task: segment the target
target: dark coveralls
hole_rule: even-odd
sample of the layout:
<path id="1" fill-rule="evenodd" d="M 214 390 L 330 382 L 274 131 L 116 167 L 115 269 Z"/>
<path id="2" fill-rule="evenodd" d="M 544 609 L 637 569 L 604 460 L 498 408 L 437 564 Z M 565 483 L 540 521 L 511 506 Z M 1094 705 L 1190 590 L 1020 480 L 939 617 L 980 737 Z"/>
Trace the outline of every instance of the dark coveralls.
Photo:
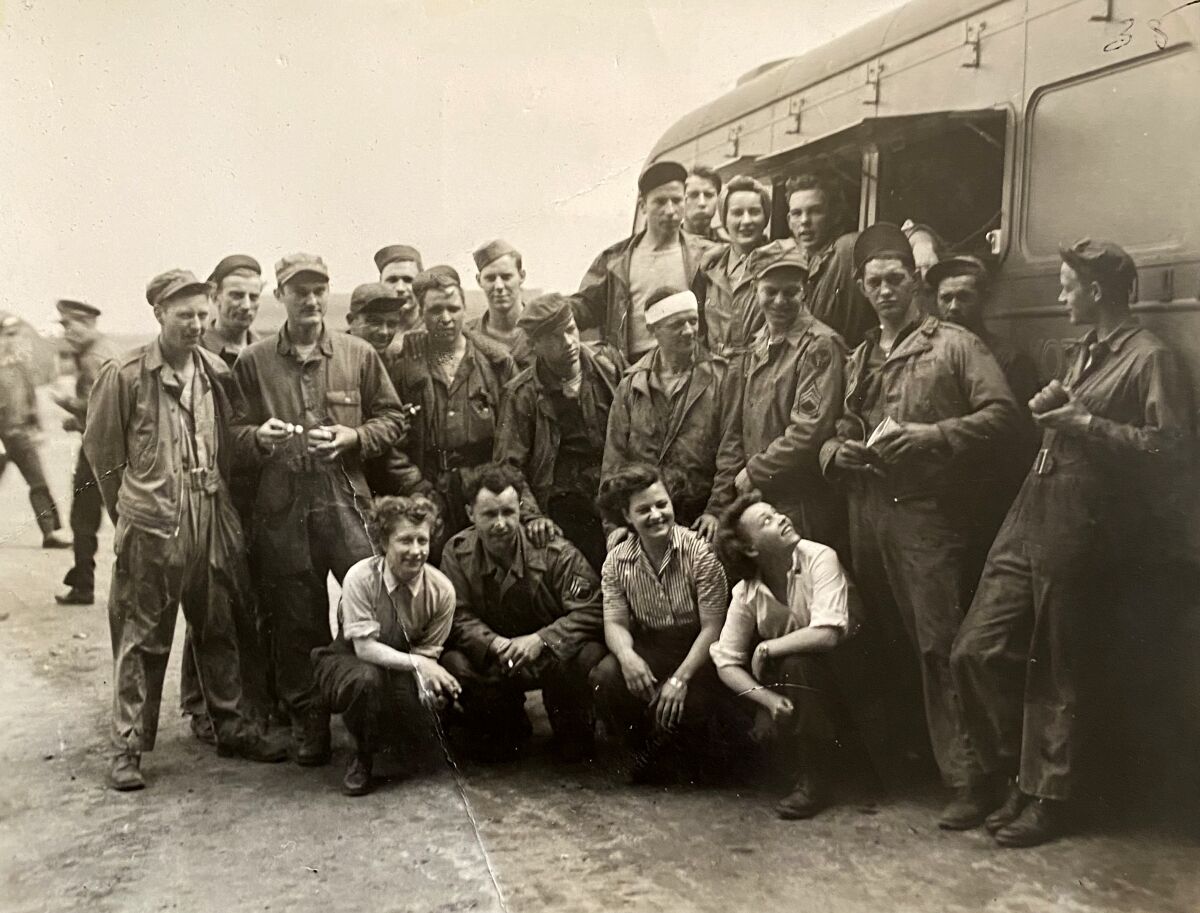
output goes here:
<path id="1" fill-rule="evenodd" d="M 998 365 L 982 342 L 966 329 L 929 317 L 909 325 L 885 357 L 874 330 L 848 361 L 844 414 L 837 422 L 837 435 L 821 447 L 820 460 L 826 474 L 834 473 L 833 457 L 844 440 L 866 440 L 885 415 L 899 422 L 936 423 L 944 438 L 943 445 L 888 467 L 884 477 L 862 471 L 849 479 L 850 552 L 854 572 L 866 605 L 858 649 L 878 649 L 877 662 L 882 686 L 902 696 L 912 682 L 911 650 L 916 650 L 928 732 L 939 769 L 948 785 L 961 786 L 967 774 L 967 746 L 950 666 L 950 652 L 979 570 L 973 564 L 965 495 L 996 445 L 1015 435 L 1019 413 Z"/>
<path id="2" fill-rule="evenodd" d="M 48 487 L 38 451 L 37 438 L 41 431 L 36 402 L 36 386 L 28 357 L 14 349 L 9 340 L 0 349 L 0 440 L 6 453 L 0 455 L 0 477 L 10 463 L 15 464 L 29 487 L 29 496 L 38 526 L 44 536 L 61 528 L 59 514 Z"/>
<path id="3" fill-rule="evenodd" d="M 845 520 L 840 497 L 822 476 L 818 456 L 822 444 L 832 435 L 842 409 L 846 349 L 838 334 L 802 310 L 789 333 L 771 343 L 764 326 L 747 351 L 732 364 L 725 428 L 717 461 L 717 475 L 713 485 L 715 503 L 721 510 L 735 499 L 735 477 L 743 467 L 766 500 L 787 515 L 803 538 L 821 542 L 844 552 Z"/>
<path id="4" fill-rule="evenodd" d="M 1134 574 L 1142 556 L 1151 555 L 1162 543 L 1162 497 L 1149 490 L 1157 481 L 1177 475 L 1184 443 L 1191 430 L 1190 396 L 1174 355 L 1152 334 L 1130 319 L 1101 341 L 1089 332 L 1071 354 L 1064 383 L 1093 416 L 1085 435 L 1046 429 L 1040 450 L 992 548 L 976 594 L 954 646 L 952 668 L 962 700 L 963 721 L 971 740 L 970 773 L 1016 773 L 1025 794 L 1057 801 L 1070 798 L 1079 773 L 1079 732 L 1089 699 L 1089 648 L 1122 576 Z"/>
<path id="5" fill-rule="evenodd" d="M 116 528 L 114 544 L 116 555 L 108 610 L 115 664 L 112 745 L 117 754 L 137 754 L 154 748 L 163 683 L 179 604 L 192 628 L 203 698 L 213 721 L 218 744 L 238 739 L 241 729 L 242 677 L 254 672 L 239 661 L 239 620 L 246 617 L 244 596 L 250 588 L 242 529 L 228 493 L 229 470 L 242 445 L 228 433 L 238 391 L 224 362 L 197 348 L 188 409 L 182 381 L 164 360 L 157 340 L 104 365 L 93 387 L 83 445 Z"/>
<path id="6" fill-rule="evenodd" d="M 246 348 L 237 360 L 234 373 L 246 400 L 235 429 L 261 467 L 251 535 L 252 556 L 259 575 L 259 595 L 272 620 L 276 688 L 295 725 L 309 719 L 319 722 L 326 718 L 312 674 L 310 651 L 329 643 L 327 576 L 331 571 L 340 584 L 348 568 L 374 551 L 364 523 L 370 497 L 361 462 L 383 452 L 400 436 L 400 405 L 380 358 L 368 343 L 346 334 L 322 332 L 315 350 L 303 361 L 284 325 L 277 333 Z M 255 430 L 271 417 L 305 428 L 337 424 L 357 430 L 360 446 L 328 464 L 306 454 L 305 435 L 296 436 L 265 454 L 254 443 Z"/>
<path id="7" fill-rule="evenodd" d="M 721 408 L 730 364 L 726 358 L 710 355 L 700 348 L 688 377 L 671 393 L 660 388 L 655 375 L 660 356 L 656 348 L 626 371 L 617 389 L 609 415 L 601 476 L 606 479 L 631 462 L 643 462 L 676 470 L 684 479 L 683 491 L 671 494 L 677 522 L 690 526 L 702 513 L 716 514 L 713 491 L 717 452 L 726 418 Z"/>
<path id="8" fill-rule="evenodd" d="M 602 601 L 597 574 L 576 547 L 560 536 L 543 548 L 536 547 L 521 530 L 513 566 L 503 569 L 490 557 L 472 526 L 453 537 L 446 546 L 441 569 L 454 585 L 457 596 L 454 625 L 441 663 L 458 679 L 463 689 L 460 701 L 471 729 L 490 742 L 512 743 L 532 731 L 523 709 L 525 691 L 540 688 L 551 725 L 557 740 L 583 742 L 591 740 L 593 719 L 587 676 L 607 652 L 602 637 Z M 488 648 L 498 635 L 512 638 L 536 633 L 547 644 L 535 664 L 508 675 Z"/>
<path id="9" fill-rule="evenodd" d="M 415 348 L 396 360 L 391 374 L 400 398 L 405 404 L 420 407 L 411 420 L 404 448 L 415 469 L 409 488 L 426 488 L 442 509 L 443 527 L 441 541 L 431 544 L 431 562 L 437 559 L 445 539 L 469 525 L 464 496 L 464 474 L 492 459 L 496 426 L 506 383 L 512 378 L 515 367 L 511 357 L 497 342 L 467 333 L 467 348 L 453 378 L 446 378 L 436 366 L 432 355 Z"/>
<path id="10" fill-rule="evenodd" d="M 64 578 L 64 585 L 89 593 L 94 592 L 95 558 L 98 547 L 98 533 L 104 511 L 102 496 L 91 467 L 81 445 L 72 477 L 72 499 L 69 517 L 73 540 L 74 564 Z M 61 403 L 70 415 L 64 423 L 65 428 L 82 432 L 86 426 L 89 394 L 103 364 L 117 356 L 116 352 L 104 337 L 98 337 L 85 348 L 71 353 L 76 369 L 75 395 L 70 401 Z"/>
<path id="11" fill-rule="evenodd" d="M 535 358 L 533 366 L 519 373 L 507 386 L 494 448 L 494 460 L 508 464 L 522 472 L 528 483 L 537 513 L 543 513 L 562 528 L 564 536 L 576 545 L 597 570 L 604 561 L 605 541 L 603 524 L 594 500 L 598 492 L 605 441 L 604 435 L 623 363 L 619 354 L 612 348 L 594 349 L 584 345 L 580 352 L 582 378 L 578 397 L 572 397 L 555 384 L 548 383 Z M 529 510 L 524 510 L 522 519 L 529 519 Z"/>

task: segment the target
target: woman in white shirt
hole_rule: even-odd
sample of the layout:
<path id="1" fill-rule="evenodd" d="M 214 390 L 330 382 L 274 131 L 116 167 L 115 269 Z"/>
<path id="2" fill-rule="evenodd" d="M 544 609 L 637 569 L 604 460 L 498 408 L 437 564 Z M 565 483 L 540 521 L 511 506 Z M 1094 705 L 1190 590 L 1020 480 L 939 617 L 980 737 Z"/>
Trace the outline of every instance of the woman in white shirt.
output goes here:
<path id="1" fill-rule="evenodd" d="M 794 790 L 776 806 L 780 817 L 790 819 L 808 818 L 820 810 L 825 800 L 819 762 L 834 734 L 831 709 L 833 685 L 826 655 L 852 632 L 852 607 L 857 604 L 853 588 L 833 548 L 799 537 L 790 520 L 755 493 L 739 496 L 723 514 L 716 538 L 717 552 L 737 583 L 720 637 L 709 649 L 720 678 L 736 694 L 758 706 L 752 735 L 757 742 L 774 741 L 796 767 Z"/>

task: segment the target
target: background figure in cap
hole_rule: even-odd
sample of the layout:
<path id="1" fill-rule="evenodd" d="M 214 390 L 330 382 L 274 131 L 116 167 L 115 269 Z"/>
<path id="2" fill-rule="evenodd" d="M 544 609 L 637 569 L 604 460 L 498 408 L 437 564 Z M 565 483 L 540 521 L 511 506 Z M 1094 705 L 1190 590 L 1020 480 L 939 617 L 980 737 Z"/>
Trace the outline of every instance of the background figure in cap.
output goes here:
<path id="1" fill-rule="evenodd" d="M 213 290 L 215 317 L 211 326 L 206 329 L 202 342 L 205 348 L 218 355 L 231 367 L 239 354 L 245 347 L 259 338 L 251 329 L 258 312 L 263 283 L 260 266 L 257 260 L 247 255 L 226 256 L 216 267 L 207 279 Z"/>
<path id="2" fill-rule="evenodd" d="M 682 489 L 671 493 L 677 521 L 696 530 L 710 542 L 717 526 L 717 510 L 713 501 L 713 484 L 723 424 L 722 401 L 729 362 L 724 358 L 712 355 L 700 344 L 698 303 L 692 292 L 660 288 L 649 297 L 645 319 L 658 345 L 624 373 L 616 390 L 608 420 L 601 478 L 610 478 L 630 463 L 647 463 L 672 470 L 682 479 Z"/>
<path id="3" fill-rule="evenodd" d="M 731 504 L 737 494 L 757 490 L 790 520 L 802 538 L 828 545 L 845 553 L 845 525 L 842 501 L 821 475 L 818 456 L 822 445 L 833 433 L 844 399 L 845 344 L 833 330 L 812 316 L 805 304 L 807 270 L 803 261 L 794 250 L 767 264 L 755 279 L 756 307 L 767 321 L 732 367 L 725 422 L 714 483 L 714 508 L 721 510 Z"/>
<path id="4" fill-rule="evenodd" d="M 277 333 L 246 348 L 234 366 L 245 404 L 235 429 L 240 441 L 253 441 L 250 451 L 260 469 L 252 526 L 252 555 L 258 575 L 260 599 L 271 616 L 277 692 L 291 719 L 296 761 L 303 766 L 327 763 L 330 756 L 329 717 L 313 678 L 311 651 L 329 644 L 327 578 L 330 573 L 340 582 L 352 564 L 374 553 L 363 519 L 372 496 L 363 471 L 363 462 L 382 454 L 398 440 L 403 429 L 400 405 L 381 359 L 368 343 L 325 326 L 329 275 L 323 259 L 309 254 L 293 254 L 276 263 L 277 296 L 287 311 L 287 320 Z"/>
<path id="5" fill-rule="evenodd" d="M 68 413 L 62 424 L 65 431 L 83 432 L 86 422 L 89 394 L 102 365 L 117 356 L 116 351 L 96 327 L 101 310 L 84 302 L 60 300 L 56 306 L 63 331 L 63 338 L 75 367 L 75 388 L 73 396 L 53 394 L 54 402 Z M 72 499 L 69 518 L 74 550 L 74 563 L 64 578 L 65 592 L 56 594 L 55 598 L 59 605 L 91 605 L 94 600 L 95 557 L 98 546 L 98 533 L 104 509 L 100 491 L 82 446 L 77 456 L 72 482 Z"/>
<path id="6" fill-rule="evenodd" d="M 853 245 L 861 289 L 878 316 L 879 326 L 855 349 L 847 365 L 845 407 L 834 436 L 821 447 L 820 458 L 826 476 L 845 485 L 849 496 L 851 562 L 867 608 L 858 648 L 879 651 L 870 660 L 879 674 L 879 692 L 908 699 L 919 676 L 929 740 L 943 778 L 957 793 L 939 823 L 948 828 L 972 826 L 977 800 L 968 775 L 969 746 L 958 710 L 958 694 L 950 674 L 950 651 L 979 572 L 970 542 L 969 493 L 997 447 L 1007 446 L 1019 432 L 1019 413 L 1000 368 L 984 344 L 966 329 L 921 315 L 915 299 L 918 277 L 908 238 L 897 226 L 880 222 L 863 231 Z M 913 722 L 916 700 L 892 713 L 894 720 Z M 913 737 L 906 725 L 897 738 Z"/>
<path id="7" fill-rule="evenodd" d="M 719 173 L 706 165 L 695 165 L 687 174 L 684 187 L 684 217 L 682 226 L 684 231 L 714 243 L 728 241 L 721 225 L 714 225 L 713 221 L 717 211 L 722 188 L 722 180 Z"/>
<path id="8" fill-rule="evenodd" d="M 451 266 L 434 266 L 418 275 L 413 288 L 424 319 L 426 346 L 407 346 L 393 369 L 400 400 L 417 407 L 403 447 L 416 470 L 407 492 L 422 490 L 439 502 L 444 528 L 431 547 L 432 561 L 438 562 L 444 540 L 469 524 L 463 492 L 464 478 L 476 467 L 490 461 L 504 387 L 516 370 L 510 355 L 500 346 L 486 337 L 464 334 L 465 306 L 460 277 Z"/>
<path id="9" fill-rule="evenodd" d="M 71 544 L 60 535 L 61 524 L 57 508 L 49 489 L 38 451 L 41 429 L 36 400 L 36 382 L 29 352 L 24 349 L 19 338 L 20 321 L 9 314 L 0 319 L 0 439 L 4 452 L 0 454 L 0 477 L 11 463 L 16 465 L 28 485 L 30 501 L 42 538 L 42 548 L 61 549 L 71 548 Z"/>
<path id="10" fill-rule="evenodd" d="M 530 303 L 519 323 L 528 337 L 534 361 L 507 386 L 494 453 L 496 461 L 517 468 L 529 482 L 536 507 L 553 521 L 599 571 L 604 555 L 604 529 L 595 501 L 598 492 L 606 428 L 613 397 L 623 366 L 620 354 L 610 346 L 588 346 L 581 342 L 569 299 L 559 294 L 544 294 Z"/>
<path id="11" fill-rule="evenodd" d="M 179 604 L 191 626 L 204 701 L 213 722 L 218 753 L 262 761 L 284 761 L 287 749 L 271 745 L 242 717 L 242 677 L 255 673 L 249 663 L 240 666 L 238 620 L 250 618 L 244 601 L 250 587 L 242 528 L 227 491 L 231 464 L 246 457 L 247 441 L 237 441 L 229 432 L 239 393 L 226 364 L 199 345 L 211 312 L 210 287 L 185 270 L 171 270 L 152 279 L 146 293 L 161 328 L 158 339 L 103 365 L 92 391 L 84 434 L 84 447 L 115 525 L 115 558 L 109 607 L 114 663 L 111 787 L 120 790 L 142 789 L 141 754 L 154 748 L 163 683 Z"/>
<path id="12" fill-rule="evenodd" d="M 666 287 L 695 291 L 703 311 L 705 282 L 699 268 L 703 255 L 712 244 L 705 239 L 682 231 L 686 169 L 677 162 L 657 162 L 646 169 L 639 180 L 639 209 L 645 220 L 645 228 L 602 251 L 592 264 L 572 300 L 576 323 L 581 330 L 597 329 L 601 339 L 619 350 L 627 362 L 636 361 L 655 344 L 645 325 L 644 312 L 646 300 L 655 289 Z"/>
<path id="13" fill-rule="evenodd" d="M 1127 252 L 1111 242 L 1083 240 L 1061 251 L 1060 297 L 1072 323 L 1092 327 L 1067 354 L 1065 375 L 1038 392 L 1030 406 L 1042 433 L 1041 448 L 990 552 L 975 596 L 953 649 L 952 667 L 962 700 L 961 712 L 972 746 L 970 777 L 992 787 L 1013 777 L 1003 806 L 991 791 L 986 824 L 1002 846 L 1031 846 L 1064 831 L 1064 802 L 1075 795 L 1080 776 L 1081 730 L 1094 714 L 1104 713 L 1106 736 L 1113 704 L 1100 699 L 1101 678 L 1130 666 L 1130 641 L 1145 636 L 1146 606 L 1155 603 L 1155 574 L 1180 579 L 1163 556 L 1173 554 L 1172 543 L 1184 541 L 1170 512 L 1182 500 L 1171 496 L 1172 481 L 1181 477 L 1193 431 L 1189 390 L 1175 357 L 1155 335 L 1140 327 L 1128 309 L 1137 271 Z M 1099 658 L 1101 634 L 1120 654 Z M 1118 675 L 1121 697 L 1128 700 L 1129 679 Z M 1118 597 L 1136 592 L 1133 613 Z M 1113 610 L 1134 616 L 1123 625 Z"/>
<path id="14" fill-rule="evenodd" d="M 731 356 L 743 350 L 763 321 L 757 306 L 753 274 L 746 269 L 752 253 L 768 242 L 767 231 L 771 213 L 771 193 L 764 184 L 751 177 L 739 175 L 730 180 L 720 201 L 721 220 L 729 243 L 717 244 L 705 254 L 701 267 L 707 282 L 704 317 L 702 328 L 705 345 L 714 354 Z"/>
<path id="15" fill-rule="evenodd" d="M 423 330 L 419 303 L 413 291 L 413 284 L 416 276 L 423 269 L 422 256 L 416 248 L 405 244 L 386 245 L 374 254 L 374 261 L 379 273 L 379 281 L 395 290 L 399 301 L 400 322 L 393 339 L 391 351 L 398 354 L 402 350 L 404 337 L 409 333 Z"/>
<path id="16" fill-rule="evenodd" d="M 526 276 L 522 255 L 506 241 L 495 240 L 481 246 L 474 252 L 473 257 L 477 270 L 476 280 L 486 296 L 489 307 L 484 314 L 467 322 L 466 327 L 468 332 L 486 336 L 503 346 L 512 356 L 520 368 L 528 367 L 532 357 L 525 334 L 518 324 L 525 307 L 522 290 Z"/>

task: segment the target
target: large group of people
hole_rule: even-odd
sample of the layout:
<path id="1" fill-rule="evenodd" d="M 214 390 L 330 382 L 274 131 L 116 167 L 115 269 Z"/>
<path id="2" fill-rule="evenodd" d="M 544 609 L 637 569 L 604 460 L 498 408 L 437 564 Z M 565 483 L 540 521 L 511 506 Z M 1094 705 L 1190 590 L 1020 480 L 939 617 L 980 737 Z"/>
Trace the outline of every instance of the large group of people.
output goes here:
<path id="1" fill-rule="evenodd" d="M 340 714 L 354 742 L 342 788 L 349 796 L 370 792 L 375 753 L 441 733 L 483 761 L 517 757 L 532 733 L 525 696 L 540 688 L 558 757 L 567 762 L 593 756 L 598 722 L 639 783 L 702 775 L 731 741 L 766 746 L 791 774 L 778 815 L 806 819 L 829 802 L 831 746 L 852 743 L 898 756 L 928 748 L 953 796 L 938 821 L 946 830 L 987 826 L 1001 846 L 1032 846 L 1065 831 L 1079 776 L 1080 724 L 1088 708 L 1086 627 L 1121 562 L 1112 531 L 1133 523 L 1143 544 L 1159 531 L 1137 500 L 1141 481 L 1169 471 L 1191 436 L 1188 389 L 1172 353 L 1130 315 L 1136 265 L 1117 244 L 1086 239 L 1061 249 L 1060 304 L 1084 333 L 1060 377 L 1043 385 L 1031 360 L 988 332 L 984 319 L 993 265 L 973 251 L 929 259 L 913 253 L 923 226 L 880 224 L 842 234 L 837 192 L 821 174 L 796 174 L 786 184 L 789 238 L 770 241 L 771 192 L 756 179 L 658 161 L 638 181 L 644 228 L 600 253 L 573 294 L 524 299 L 525 263 L 514 245 L 495 239 L 473 254 L 488 311 L 468 322 L 462 278 L 450 265 L 425 266 L 415 246 L 387 245 L 374 257 L 378 278 L 354 288 L 346 333 L 326 320 L 331 276 L 321 257 L 301 252 L 278 259 L 273 287 L 287 320 L 264 337 L 252 329 L 265 280 L 251 256 L 226 257 L 205 281 L 177 268 L 152 278 L 145 293 L 160 328 L 153 342 L 117 357 L 103 351 L 95 307 L 76 301 L 58 304 L 78 366 L 77 397 L 62 404 L 84 436 L 72 513 L 77 557 L 61 602 L 91 603 L 99 492 L 117 529 L 109 613 L 115 662 L 110 785 L 119 790 L 143 788 L 142 755 L 153 748 L 177 605 L 188 623 L 183 698 L 195 734 L 223 755 L 321 766 L 331 759 L 330 714 Z M 328 575 L 342 585 L 335 632 L 329 624 Z"/>

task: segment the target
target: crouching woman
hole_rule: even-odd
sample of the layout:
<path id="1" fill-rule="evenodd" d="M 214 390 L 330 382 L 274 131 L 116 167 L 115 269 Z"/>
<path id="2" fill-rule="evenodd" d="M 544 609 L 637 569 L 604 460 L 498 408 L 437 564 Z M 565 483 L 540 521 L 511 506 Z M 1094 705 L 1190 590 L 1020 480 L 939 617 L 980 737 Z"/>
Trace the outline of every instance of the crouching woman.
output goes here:
<path id="1" fill-rule="evenodd" d="M 602 482 L 598 502 L 608 521 L 634 532 L 610 550 L 602 568 L 604 632 L 609 653 L 590 674 L 598 711 L 610 736 L 621 736 L 634 754 L 633 782 L 660 782 L 682 771 L 679 765 L 695 761 L 704 740 L 704 730 L 720 687 L 708 654 L 724 620 L 729 597 L 726 576 L 711 547 L 699 534 L 676 524 L 672 501 L 661 472 L 650 464 L 631 464 Z"/>
<path id="2" fill-rule="evenodd" d="M 710 648 L 719 678 L 734 693 L 757 706 L 752 738 L 773 745 L 778 758 L 795 778 L 793 791 L 776 806 L 777 815 L 786 819 L 809 818 L 821 809 L 827 798 L 822 770 L 835 735 L 832 710 L 834 687 L 827 655 L 850 633 L 852 615 L 857 616 L 855 592 L 832 548 L 800 537 L 789 519 L 754 493 L 740 495 L 722 515 L 716 538 L 717 552 L 732 575 L 739 577 L 719 639 Z"/>
<path id="3" fill-rule="evenodd" d="M 381 748 L 420 744 L 434 724 L 435 714 L 460 694 L 460 683 L 437 662 L 453 621 L 455 594 L 452 584 L 439 570 L 427 564 L 430 542 L 441 526 L 437 507 L 424 496 L 377 498 L 368 515 L 368 530 L 377 554 L 353 565 L 345 575 L 338 613 L 340 632 L 333 645 L 313 651 L 316 681 L 329 710 L 340 715 L 355 744 L 341 787 L 344 794 L 354 796 L 370 793 L 373 754 Z"/>

